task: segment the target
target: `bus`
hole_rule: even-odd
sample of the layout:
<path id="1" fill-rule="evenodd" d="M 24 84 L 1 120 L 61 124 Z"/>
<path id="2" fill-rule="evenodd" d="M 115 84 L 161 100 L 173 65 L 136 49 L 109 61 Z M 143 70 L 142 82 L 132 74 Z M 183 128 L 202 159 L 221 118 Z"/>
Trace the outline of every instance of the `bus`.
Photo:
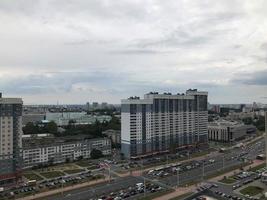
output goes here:
<path id="1" fill-rule="evenodd" d="M 27 182 L 29 186 L 35 186 L 37 181 L 35 180 L 30 180 Z"/>

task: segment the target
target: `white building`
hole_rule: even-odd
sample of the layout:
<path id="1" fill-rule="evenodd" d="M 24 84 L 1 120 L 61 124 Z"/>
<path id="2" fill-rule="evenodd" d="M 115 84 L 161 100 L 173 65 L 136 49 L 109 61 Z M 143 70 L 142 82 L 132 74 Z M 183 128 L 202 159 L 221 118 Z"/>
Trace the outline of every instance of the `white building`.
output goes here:
<path id="1" fill-rule="evenodd" d="M 170 150 L 170 148 L 177 148 L 189 145 L 194 145 L 202 143 L 207 143 L 207 127 L 208 119 L 207 100 L 208 92 L 202 92 L 195 90 L 187 90 L 186 94 L 179 94 L 173 95 L 169 93 L 160 94 L 153 92 L 145 95 L 143 100 L 138 97 L 131 97 L 125 100 L 122 100 L 121 111 L 121 138 L 122 152 L 126 157 L 131 158 L 146 155 L 150 155 L 159 152 L 166 152 Z"/>
<path id="2" fill-rule="evenodd" d="M 49 123 L 49 121 L 53 121 L 59 126 L 65 126 L 69 125 L 70 119 L 75 125 L 88 124 L 93 124 L 97 121 L 102 123 L 106 121 L 107 122 L 109 122 L 110 121 L 112 117 L 108 115 L 89 115 L 85 112 L 67 112 L 59 113 L 53 112 L 55 113 L 49 112 L 47 112 L 46 115 L 46 119 Z"/>
<path id="3" fill-rule="evenodd" d="M 18 98 L 2 98 L 2 94 L 0 92 L 0 185 L 14 182 L 21 177 L 21 167 L 22 161 L 21 152 L 22 142 L 21 144 L 22 126 L 22 99 Z"/>
<path id="4" fill-rule="evenodd" d="M 108 130 L 102 132 L 102 134 L 106 135 L 109 139 L 110 138 L 113 144 L 120 144 L 121 142 L 121 131 L 119 130 L 108 129 Z"/>
<path id="5" fill-rule="evenodd" d="M 211 122 L 208 125 L 208 135 L 209 141 L 224 142 L 230 142 L 244 138 L 250 134 L 255 134 L 256 132 L 256 127 L 255 127 L 252 125 L 245 125 L 241 123 L 237 122 L 228 121 L 224 120 L 217 120 L 219 121 Z"/>
<path id="6" fill-rule="evenodd" d="M 76 160 L 79 158 L 90 158 L 90 154 L 93 149 L 97 149 L 102 151 L 103 155 L 111 155 L 111 143 L 110 139 L 106 138 L 101 138 L 91 139 L 81 138 L 77 139 L 69 138 L 56 138 L 49 136 L 34 136 L 29 137 L 23 137 L 23 160 L 25 168 L 35 166 L 39 164 L 56 163 L 62 163 L 67 161 L 67 160 L 71 161 Z"/>

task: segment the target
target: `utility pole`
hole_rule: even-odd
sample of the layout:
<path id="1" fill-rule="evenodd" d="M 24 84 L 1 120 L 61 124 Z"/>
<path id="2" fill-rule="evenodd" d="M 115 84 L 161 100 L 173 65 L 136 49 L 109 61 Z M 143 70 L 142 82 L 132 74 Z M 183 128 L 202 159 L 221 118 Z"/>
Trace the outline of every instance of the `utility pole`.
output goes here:
<path id="1" fill-rule="evenodd" d="M 63 179 L 60 181 L 62 181 L 61 184 L 61 194 L 63 197 Z"/>
<path id="2" fill-rule="evenodd" d="M 202 171 L 202 178 L 204 182 L 204 178 L 205 172 L 204 169 L 205 171 L 204 167 L 205 169 L 205 164 L 203 160 Z"/>
<path id="3" fill-rule="evenodd" d="M 222 167 L 222 172 L 224 170 L 225 164 L 225 156 L 223 154 Z"/>
<path id="4" fill-rule="evenodd" d="M 108 169 L 109 173 L 109 184 L 111 181 L 111 173 L 110 164 Z"/>
<path id="5" fill-rule="evenodd" d="M 146 185 L 144 173 L 143 160 L 142 158 L 142 168 L 141 173 L 143 178 L 144 190 L 144 196 L 146 196 Z"/>
<path id="6" fill-rule="evenodd" d="M 177 189 L 179 186 L 179 169 L 175 170 L 177 171 Z"/>

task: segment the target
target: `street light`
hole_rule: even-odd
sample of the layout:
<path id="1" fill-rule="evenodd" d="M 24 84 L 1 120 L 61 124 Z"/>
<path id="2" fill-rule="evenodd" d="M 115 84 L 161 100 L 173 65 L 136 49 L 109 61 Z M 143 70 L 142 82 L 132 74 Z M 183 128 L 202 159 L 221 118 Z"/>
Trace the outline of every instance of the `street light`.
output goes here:
<path id="1" fill-rule="evenodd" d="M 177 176 L 177 189 L 179 186 L 179 173 L 180 169 L 178 168 L 176 168 Z"/>
<path id="2" fill-rule="evenodd" d="M 204 169 L 205 171 L 204 167 L 205 169 L 205 164 L 203 160 L 202 164 L 203 162 L 202 169 L 202 178 L 204 182 L 204 174 L 205 176 L 204 172 L 205 173 Z"/>
<path id="3" fill-rule="evenodd" d="M 225 156 L 223 154 L 222 166 L 223 164 L 222 169 L 222 171 L 224 171 L 225 163 Z"/>
<path id="4" fill-rule="evenodd" d="M 144 190 L 144 197 L 146 194 L 146 184 L 145 186 L 146 182 L 145 184 L 144 170 L 143 163 L 143 158 L 141 163 L 142 163 L 141 167 L 142 165 L 141 170 L 141 174 L 143 178 Z"/>

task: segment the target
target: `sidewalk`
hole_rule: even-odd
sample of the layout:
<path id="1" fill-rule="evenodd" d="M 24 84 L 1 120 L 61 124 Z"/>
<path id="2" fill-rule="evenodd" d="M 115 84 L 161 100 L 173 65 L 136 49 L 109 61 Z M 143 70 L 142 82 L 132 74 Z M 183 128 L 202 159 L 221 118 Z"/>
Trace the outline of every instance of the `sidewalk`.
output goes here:
<path id="1" fill-rule="evenodd" d="M 35 200 L 39 198 L 43 198 L 49 196 L 61 193 L 64 193 L 72 190 L 81 188 L 86 187 L 97 184 L 106 182 L 109 180 L 105 179 L 101 179 L 101 180 L 92 181 L 83 183 L 81 184 L 70 186 L 69 186 L 62 188 L 64 189 L 60 188 L 53 190 L 51 190 L 46 192 L 38 193 L 38 194 L 25 197 L 17 199 L 18 200 Z"/>
<path id="2" fill-rule="evenodd" d="M 178 188 L 173 192 L 160 197 L 155 198 L 154 200 L 168 200 L 172 198 L 173 198 L 186 194 L 195 190 L 196 188 L 196 186 L 192 185 L 193 186 L 185 187 L 180 187 Z"/>

